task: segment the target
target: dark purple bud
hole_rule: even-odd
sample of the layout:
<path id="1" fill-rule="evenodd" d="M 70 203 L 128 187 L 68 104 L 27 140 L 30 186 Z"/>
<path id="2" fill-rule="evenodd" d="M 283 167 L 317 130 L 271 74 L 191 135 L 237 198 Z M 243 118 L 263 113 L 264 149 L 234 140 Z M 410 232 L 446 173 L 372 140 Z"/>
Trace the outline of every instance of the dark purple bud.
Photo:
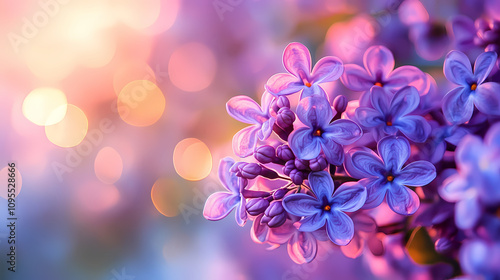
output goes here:
<path id="1" fill-rule="evenodd" d="M 283 173 L 288 176 L 290 175 L 291 171 L 296 169 L 293 158 L 292 160 L 290 160 L 286 162 L 284 167 L 283 168 Z"/>
<path id="2" fill-rule="evenodd" d="M 333 108 L 336 110 L 337 114 L 341 114 L 346 110 L 348 102 L 346 97 L 343 95 L 339 95 L 334 99 L 333 104 Z"/>
<path id="3" fill-rule="evenodd" d="M 278 146 L 276 152 L 277 157 L 283 160 L 288 161 L 296 158 L 293 152 L 289 146 L 287 145 L 280 145 L 282 146 Z"/>
<path id="4" fill-rule="evenodd" d="M 267 178 L 271 179 L 275 179 L 279 177 L 279 176 L 275 171 L 263 166 L 261 166 L 261 170 L 260 175 Z"/>
<path id="5" fill-rule="evenodd" d="M 266 164 L 272 162 L 276 160 L 276 152 L 275 148 L 269 145 L 264 145 L 257 148 L 254 154 L 254 157 L 260 162 L 264 164 Z"/>
<path id="6" fill-rule="evenodd" d="M 260 175 L 262 169 L 260 165 L 256 163 L 249 163 L 245 165 L 243 165 L 240 167 L 241 177 L 248 179 L 253 179 Z"/>
<path id="7" fill-rule="evenodd" d="M 284 224 L 286 220 L 286 212 L 284 212 L 280 214 L 273 217 L 267 222 L 268 226 L 272 228 L 274 227 L 278 227 Z"/>
<path id="8" fill-rule="evenodd" d="M 261 224 L 267 224 L 272 218 L 265 215 L 261 218 Z"/>
<path id="9" fill-rule="evenodd" d="M 498 34 L 492 30 L 487 30 L 489 31 L 485 31 L 483 36 L 484 40 L 491 42 L 496 40 L 499 39 L 499 34 Z"/>
<path id="10" fill-rule="evenodd" d="M 275 123 L 273 127 L 273 130 L 282 140 L 287 141 L 288 141 L 288 137 L 290 133 L 290 131 L 286 132 L 288 131 L 283 130 L 280 126 Z"/>
<path id="11" fill-rule="evenodd" d="M 284 212 L 285 211 L 283 206 L 282 204 L 282 200 L 275 200 L 271 202 L 269 206 L 265 211 L 265 215 L 271 217 L 275 216 Z"/>
<path id="12" fill-rule="evenodd" d="M 308 170 L 309 166 L 309 164 L 307 160 L 303 160 L 296 158 L 294 161 L 294 163 L 296 167 L 298 170 L 302 170 L 304 171 Z"/>
<path id="13" fill-rule="evenodd" d="M 328 165 L 328 163 L 324 155 L 322 154 L 319 155 L 319 156 L 313 159 L 309 160 L 309 168 L 313 171 L 321 171 L 325 169 Z"/>
<path id="14" fill-rule="evenodd" d="M 288 108 L 285 107 L 280 109 L 277 115 L 277 120 L 276 118 L 277 123 L 280 127 L 286 131 L 293 131 L 293 124 L 296 118 L 295 113 Z"/>
<path id="15" fill-rule="evenodd" d="M 240 176 L 241 168 L 242 165 L 246 165 L 248 163 L 244 162 L 237 162 L 231 167 L 230 171 L 234 173 L 237 173 L 238 176 Z"/>
<path id="16" fill-rule="evenodd" d="M 288 98 L 284 96 L 280 96 L 277 101 L 277 106 L 280 108 L 290 108 L 290 103 Z"/>
<path id="17" fill-rule="evenodd" d="M 273 194 L 273 199 L 276 200 L 282 199 L 286 194 L 289 191 L 286 189 L 282 189 L 284 188 L 276 190 Z"/>
<path id="18" fill-rule="evenodd" d="M 438 253 L 445 254 L 451 250 L 454 246 L 453 241 L 445 237 L 438 239 L 435 243 L 435 248 Z"/>
<path id="19" fill-rule="evenodd" d="M 297 185 L 301 185 L 306 177 L 308 176 L 303 172 L 296 169 L 295 169 L 290 172 L 289 176 L 294 184 Z"/>
<path id="20" fill-rule="evenodd" d="M 262 213 L 267 209 L 269 205 L 269 201 L 265 199 L 261 198 L 254 198 L 256 199 L 251 199 L 247 202 L 246 207 L 247 210 L 250 215 L 256 216 Z"/>
<path id="21" fill-rule="evenodd" d="M 491 29 L 495 31 L 496 32 L 500 32 L 500 21 L 496 21 L 496 20 L 492 23 L 491 28 Z"/>

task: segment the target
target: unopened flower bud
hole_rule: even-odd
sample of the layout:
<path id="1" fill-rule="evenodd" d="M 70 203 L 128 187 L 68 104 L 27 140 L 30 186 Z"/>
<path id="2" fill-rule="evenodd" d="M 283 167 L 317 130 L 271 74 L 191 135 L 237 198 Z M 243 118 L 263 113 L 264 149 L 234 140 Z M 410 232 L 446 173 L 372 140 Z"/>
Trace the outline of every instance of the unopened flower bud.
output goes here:
<path id="1" fill-rule="evenodd" d="M 277 101 L 277 106 L 280 108 L 290 108 L 290 104 L 289 99 L 285 96 L 280 96 Z"/>
<path id="2" fill-rule="evenodd" d="M 309 160 L 309 168 L 313 171 L 321 171 L 325 169 L 328 165 L 328 163 L 324 155 L 322 154 L 319 155 L 319 156 L 313 159 Z"/>
<path id="3" fill-rule="evenodd" d="M 269 227 L 278 227 L 282 225 L 286 220 L 286 213 L 282 204 L 282 200 L 275 200 L 270 203 L 269 207 L 265 210 L 264 215 L 264 216 L 261 220 L 261 222 L 267 223 Z"/>
<path id="4" fill-rule="evenodd" d="M 309 166 L 309 164 L 307 160 L 303 160 L 296 158 L 294 161 L 294 163 L 297 169 L 300 170 L 304 170 L 302 171 L 308 170 Z"/>
<path id="5" fill-rule="evenodd" d="M 255 199 L 251 199 L 247 202 L 246 207 L 247 210 L 250 215 L 256 216 L 262 213 L 267 209 L 269 205 L 269 201 L 263 198 L 253 198 Z"/>
<path id="6" fill-rule="evenodd" d="M 295 156 L 293 152 L 289 146 L 287 145 L 280 145 L 282 146 L 278 146 L 276 152 L 277 157 L 285 161 L 288 161 L 292 159 L 295 159 Z"/>
<path id="7" fill-rule="evenodd" d="M 333 107 L 337 113 L 337 114 L 341 114 L 346 110 L 348 102 L 346 97 L 343 95 L 339 95 L 334 99 L 333 103 Z"/>
<path id="8" fill-rule="evenodd" d="M 304 172 L 303 172 L 299 170 L 295 169 L 290 172 L 289 176 L 294 184 L 296 185 L 300 185 L 302 184 L 304 180 L 307 176 Z"/>
<path id="9" fill-rule="evenodd" d="M 249 163 L 245 165 L 243 165 L 240 167 L 241 177 L 248 179 L 253 179 L 260 175 L 262 169 L 260 165 L 256 163 Z"/>
<path id="10" fill-rule="evenodd" d="M 273 199 L 276 200 L 282 199 L 286 194 L 289 191 L 286 189 L 282 189 L 284 188 L 276 190 L 273 194 Z"/>
<path id="11" fill-rule="evenodd" d="M 295 113 L 291 110 L 290 109 L 285 107 L 286 108 L 281 108 L 278 112 L 276 121 L 278 125 L 282 128 L 287 131 L 292 131 L 293 129 L 293 124 L 296 118 Z"/>
<path id="12" fill-rule="evenodd" d="M 264 164 L 266 164 L 275 161 L 276 157 L 276 153 L 275 148 L 269 145 L 264 145 L 257 148 L 254 154 L 254 157 L 260 162 Z"/>
<path id="13" fill-rule="evenodd" d="M 286 162 L 284 167 L 283 168 L 283 173 L 288 176 L 289 176 L 291 171 L 296 169 L 293 158 L 292 160 L 290 160 Z"/>

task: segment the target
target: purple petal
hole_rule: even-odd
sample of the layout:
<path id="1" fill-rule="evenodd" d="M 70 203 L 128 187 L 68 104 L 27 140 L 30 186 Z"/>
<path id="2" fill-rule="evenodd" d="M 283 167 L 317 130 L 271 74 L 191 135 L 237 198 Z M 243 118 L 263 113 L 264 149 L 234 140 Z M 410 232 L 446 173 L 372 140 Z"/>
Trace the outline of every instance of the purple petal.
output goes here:
<path id="1" fill-rule="evenodd" d="M 406 137 L 411 140 L 418 143 L 422 143 L 426 141 L 432 129 L 431 127 L 425 118 L 421 116 L 412 115 L 410 116 L 406 116 L 401 118 L 394 122 L 394 126 L 398 128 Z"/>
<path id="2" fill-rule="evenodd" d="M 239 196 L 232 194 L 224 192 L 217 192 L 211 195 L 210 195 L 206 202 L 204 207 L 203 214 L 206 219 L 216 221 L 222 219 L 228 215 L 231 211 L 231 210 L 237 206 L 240 200 Z"/>
<path id="3" fill-rule="evenodd" d="M 336 80 L 342 75 L 343 71 L 343 65 L 342 61 L 338 58 L 333 56 L 327 56 L 322 58 L 317 62 L 312 71 L 312 82 L 317 83 L 331 82 Z"/>
<path id="4" fill-rule="evenodd" d="M 243 129 L 238 132 L 233 136 L 232 145 L 234 153 L 238 156 L 243 158 L 253 154 L 257 141 L 257 134 L 260 130 L 260 126 L 253 125 L 255 126 L 250 126 Z"/>
<path id="5" fill-rule="evenodd" d="M 236 163 L 235 162 L 232 158 L 228 157 L 221 159 L 219 166 L 218 173 L 218 175 L 220 180 L 223 185 L 226 189 L 234 194 L 239 194 L 240 192 L 240 188 L 239 179 L 234 173 L 230 171 L 232 166 Z"/>
<path id="6" fill-rule="evenodd" d="M 249 124 L 261 124 L 267 120 L 267 114 L 263 112 L 259 104 L 252 99 L 247 96 L 237 96 L 232 98 L 227 102 L 226 107 L 228 114 L 235 119 L 242 122 Z"/>
<path id="7" fill-rule="evenodd" d="M 363 62 L 365 67 L 368 71 L 372 77 L 386 80 L 385 79 L 390 72 L 394 69 L 394 58 L 390 50 L 383 46 L 371 46 L 365 53 L 363 58 Z"/>
<path id="8" fill-rule="evenodd" d="M 311 216 L 309 216 L 305 218 L 298 222 L 300 225 L 299 230 L 301 231 L 308 232 L 312 232 L 320 228 L 325 225 L 326 219 L 326 215 L 323 215 L 319 213 L 318 213 Z"/>
<path id="9" fill-rule="evenodd" d="M 385 164 L 387 170 L 399 171 L 403 165 L 408 159 L 410 155 L 410 145 L 407 139 L 403 137 L 388 136 L 384 138 L 378 142 L 378 151 Z"/>
<path id="10" fill-rule="evenodd" d="M 452 28 L 454 39 L 458 48 L 462 50 L 469 49 L 474 46 L 474 37 L 476 33 L 476 29 L 475 29 L 473 20 L 466 16 L 460 15 L 456 15 L 452 20 Z"/>
<path id="11" fill-rule="evenodd" d="M 493 82 L 487 82 L 489 83 L 484 83 L 478 86 L 476 90 L 475 89 L 475 94 L 472 94 L 473 98 L 473 102 L 480 112 L 490 115 L 500 115 L 500 84 Z"/>
<path id="12" fill-rule="evenodd" d="M 469 88 L 457 87 L 446 94 L 443 99 L 442 104 L 442 109 L 445 116 L 447 120 L 455 124 L 459 124 L 467 122 L 472 116 L 474 105 L 471 96 Z"/>
<path id="13" fill-rule="evenodd" d="M 380 87 L 374 86 L 376 87 L 372 87 L 370 96 L 371 102 L 374 108 L 380 112 L 383 115 L 387 114 L 390 110 L 390 103 L 392 98 L 392 94 L 381 87 Z"/>
<path id="14" fill-rule="evenodd" d="M 270 117 L 269 120 L 263 123 L 260 130 L 258 131 L 257 135 L 259 139 L 263 141 L 269 138 L 273 131 L 273 127 L 276 120 L 274 117 Z"/>
<path id="15" fill-rule="evenodd" d="M 374 81 L 372 77 L 368 73 L 365 69 L 358 65 L 354 64 L 345 64 L 344 67 L 344 72 L 341 77 L 341 81 L 344 85 L 346 87 L 351 90 L 356 91 L 366 91 L 370 89 L 374 85 Z"/>
<path id="16" fill-rule="evenodd" d="M 242 227 L 244 226 L 248 218 L 246 210 L 246 201 L 244 197 L 242 196 L 240 196 L 240 200 L 237 206 L 237 208 L 235 214 L 235 218 L 238 225 Z"/>
<path id="17" fill-rule="evenodd" d="M 494 52 L 484 52 L 478 56 L 475 62 L 474 69 L 474 77 L 477 84 L 481 84 L 488 76 L 493 68 L 497 60 L 498 55 Z"/>
<path id="18" fill-rule="evenodd" d="M 461 167 L 466 167 L 466 165 L 474 165 L 478 163 L 480 159 L 480 157 L 487 153 L 487 147 L 484 146 L 482 141 L 480 137 L 473 135 L 468 135 L 463 138 L 456 150 L 455 156 L 457 164 Z"/>
<path id="19" fill-rule="evenodd" d="M 322 87 L 317 84 L 312 84 L 311 87 L 303 87 L 303 89 L 300 95 L 299 101 L 307 97 L 317 97 L 321 98 L 328 99 L 328 98 L 327 94 Z"/>
<path id="20" fill-rule="evenodd" d="M 269 232 L 269 228 L 267 224 L 263 224 L 262 225 L 261 220 L 264 214 L 259 214 L 253 222 L 251 233 L 251 237 L 253 241 L 260 244 L 264 243 L 267 239 L 268 234 Z"/>
<path id="21" fill-rule="evenodd" d="M 360 180 L 359 182 L 365 186 L 367 190 L 367 198 L 365 203 L 362 208 L 365 209 L 369 209 L 374 208 L 378 206 L 382 203 L 384 199 L 389 185 L 383 182 L 385 179 L 374 177 Z"/>
<path id="22" fill-rule="evenodd" d="M 298 232 L 297 228 L 296 228 L 291 220 L 287 220 L 282 226 L 270 228 L 269 233 L 267 237 L 267 240 L 272 243 L 279 244 L 284 244 L 288 242 L 290 238 Z"/>
<path id="23" fill-rule="evenodd" d="M 299 232 L 293 235 L 290 239 L 287 248 L 288 253 L 290 257 L 295 263 L 300 264 L 308 263 L 312 261 L 315 257 L 317 252 L 317 242 L 312 233 L 306 232 Z"/>
<path id="24" fill-rule="evenodd" d="M 491 127 L 485 137 L 485 144 L 491 147 L 500 147 L 500 124 L 497 123 L 497 124 L 491 126 Z"/>
<path id="25" fill-rule="evenodd" d="M 330 139 L 326 138 L 318 138 L 322 140 L 320 141 L 323 153 L 324 153 L 327 160 L 330 164 L 337 165 L 337 166 L 342 165 L 342 164 L 344 160 L 344 151 L 342 146 L 334 141 Z"/>
<path id="26" fill-rule="evenodd" d="M 401 170 L 401 173 L 397 175 L 395 181 L 400 184 L 403 185 L 415 187 L 420 186 L 424 186 L 432 182 L 436 176 L 436 170 L 433 164 L 429 162 L 425 161 L 416 161 L 409 164 Z"/>
<path id="27" fill-rule="evenodd" d="M 351 155 L 352 161 L 352 168 L 356 169 L 355 173 L 359 172 L 362 176 L 357 178 L 364 178 L 374 176 L 381 176 L 381 174 L 385 172 L 385 167 L 380 158 L 372 153 L 364 151 L 358 151 Z M 351 170 L 348 171 L 351 172 Z"/>
<path id="28" fill-rule="evenodd" d="M 312 128 L 321 128 L 329 124 L 333 116 L 333 111 L 327 99 L 322 97 L 316 96 L 311 96 L 302 99 L 297 106 L 296 113 L 301 122 L 308 126 Z"/>
<path id="29" fill-rule="evenodd" d="M 324 129 L 323 137 L 333 140 L 338 143 L 342 145 L 349 145 L 353 143 L 359 139 L 362 135 L 362 131 L 360 127 L 354 122 L 350 120 L 346 119 L 338 119 L 325 128 Z"/>
<path id="30" fill-rule="evenodd" d="M 365 243 L 364 239 L 362 238 L 357 234 L 356 233 L 350 243 L 344 246 L 341 246 L 340 248 L 342 252 L 346 257 L 354 259 L 358 257 L 361 253 L 364 247 L 364 243 Z"/>
<path id="31" fill-rule="evenodd" d="M 426 76 L 421 70 L 414 66 L 401 66 L 392 71 L 385 83 L 383 87 L 390 91 L 394 92 L 406 86 L 413 86 L 417 89 L 418 93 L 422 95 L 426 93 L 430 86 Z"/>
<path id="32" fill-rule="evenodd" d="M 308 177 L 309 185 L 316 196 L 321 204 L 326 197 L 329 201 L 332 196 L 334 189 L 334 184 L 332 178 L 328 172 L 324 171 L 318 172 L 311 172 Z"/>
<path id="33" fill-rule="evenodd" d="M 377 110 L 367 107 L 360 107 L 356 109 L 355 113 L 356 117 L 360 124 L 361 125 L 367 128 L 377 127 L 377 126 L 381 125 L 385 125 L 385 116 L 382 114 Z"/>
<path id="34" fill-rule="evenodd" d="M 295 42 L 291 43 L 285 48 L 283 56 L 283 63 L 288 72 L 302 79 L 307 79 L 311 71 L 311 56 L 309 51 L 306 46 L 300 43 Z"/>
<path id="35" fill-rule="evenodd" d="M 358 182 L 346 182 L 339 187 L 336 191 L 332 199 L 336 209 L 345 212 L 354 212 L 361 208 L 364 204 L 366 200 L 367 193 L 366 189 L 363 185 Z"/>
<path id="36" fill-rule="evenodd" d="M 309 216 L 319 212 L 319 208 L 321 207 L 321 202 L 315 198 L 311 196 L 306 194 L 299 193 L 297 194 L 293 194 L 286 196 L 283 200 L 283 206 L 287 212 L 296 216 Z"/>
<path id="37" fill-rule="evenodd" d="M 455 222 L 457 226 L 461 229 L 469 229 L 475 226 L 479 219 L 482 213 L 481 209 L 476 196 L 469 196 L 471 195 L 465 197 L 461 200 L 456 203 L 455 208 Z"/>
<path id="38" fill-rule="evenodd" d="M 463 53 L 459 51 L 453 50 L 448 53 L 445 59 L 444 65 L 443 67 L 445 76 L 450 82 L 467 87 L 474 81 L 471 64 L 467 56 Z"/>
<path id="39" fill-rule="evenodd" d="M 269 78 L 265 86 L 266 90 L 273 94 L 278 96 L 283 95 L 289 95 L 298 92 L 304 88 L 304 85 L 302 81 L 296 77 L 290 74 L 286 73 L 280 73 L 274 75 Z"/>
<path id="40" fill-rule="evenodd" d="M 468 181 L 457 174 L 453 176 L 448 177 L 443 183 L 441 188 L 439 189 L 439 193 L 441 197 L 445 200 L 449 202 L 456 202 L 462 199 L 469 187 Z"/>
<path id="41" fill-rule="evenodd" d="M 305 127 L 294 130 L 290 135 L 289 138 L 289 145 L 293 152 L 298 158 L 303 159 L 309 160 L 315 158 L 319 155 L 321 151 L 320 138 L 313 136 L 311 129 Z"/>
<path id="42" fill-rule="evenodd" d="M 413 191 L 406 187 L 398 184 L 392 183 L 390 188 L 388 189 L 387 196 L 387 202 L 390 208 L 395 212 L 402 215 L 411 215 L 415 213 L 419 208 L 420 202 L 418 195 Z"/>
<path id="43" fill-rule="evenodd" d="M 414 111 L 418 106 L 420 102 L 420 97 L 417 91 L 414 87 L 410 86 L 406 86 L 397 92 L 394 96 L 391 102 L 390 108 L 391 114 L 395 119 L 399 117 L 404 116 Z"/>
<path id="44" fill-rule="evenodd" d="M 326 223 L 327 233 L 330 240 L 336 244 L 341 246 L 346 245 L 351 241 L 354 235 L 354 225 L 352 220 L 349 216 L 344 213 L 340 211 L 332 211 L 328 214 L 328 218 Z"/>
<path id="45" fill-rule="evenodd" d="M 370 176 L 370 174 L 368 174 L 360 170 L 358 170 L 358 168 L 354 166 L 354 162 L 352 158 L 353 155 L 357 152 L 361 151 L 365 152 L 370 153 L 376 157 L 378 156 L 372 151 L 372 150 L 365 147 L 358 147 L 356 148 L 350 149 L 347 153 L 345 158 L 344 165 L 345 170 L 348 174 L 350 176 L 354 178 L 361 179 Z"/>

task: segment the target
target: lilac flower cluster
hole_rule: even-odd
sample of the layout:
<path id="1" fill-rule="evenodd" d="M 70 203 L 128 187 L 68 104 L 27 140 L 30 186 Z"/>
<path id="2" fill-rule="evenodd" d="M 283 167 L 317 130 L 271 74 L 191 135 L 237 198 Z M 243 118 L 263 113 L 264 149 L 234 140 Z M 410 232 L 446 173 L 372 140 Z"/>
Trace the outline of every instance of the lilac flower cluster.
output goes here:
<path id="1" fill-rule="evenodd" d="M 313 68 L 309 50 L 301 43 L 290 43 L 283 52 L 283 63 L 288 73 L 275 74 L 267 81 L 260 105 L 246 96 L 233 97 L 227 104 L 227 112 L 237 120 L 252 125 L 237 132 L 233 139 L 233 151 L 243 160 L 238 162 L 228 157 L 220 162 L 219 177 L 227 191 L 212 194 L 205 204 L 204 215 L 208 220 L 221 220 L 235 208 L 236 222 L 241 226 L 252 220 L 251 237 L 255 242 L 269 244 L 273 248 L 286 244 L 290 258 L 298 264 L 312 261 L 318 252 L 320 242 L 330 242 L 340 247 L 347 257 L 357 257 L 362 253 L 377 257 L 384 256 L 390 263 L 392 248 L 398 243 L 416 263 L 448 266 L 446 278 L 464 274 L 495 279 L 500 277 L 500 125 L 500 83 L 490 74 L 496 70 L 497 49 L 490 47 L 478 56 L 472 68 L 470 59 L 462 51 L 453 50 L 446 56 L 443 67 L 444 76 L 455 87 L 441 95 L 433 77 L 416 67 L 407 65 L 396 68 L 392 51 L 381 45 L 369 47 L 363 56 L 363 65 L 345 64 L 337 57 L 329 56 L 321 58 Z M 359 99 L 326 90 L 326 84 L 337 81 L 347 89 L 361 93 Z M 416 245 L 428 251 L 412 253 Z M 498 30 L 495 24 L 490 30 Z"/>

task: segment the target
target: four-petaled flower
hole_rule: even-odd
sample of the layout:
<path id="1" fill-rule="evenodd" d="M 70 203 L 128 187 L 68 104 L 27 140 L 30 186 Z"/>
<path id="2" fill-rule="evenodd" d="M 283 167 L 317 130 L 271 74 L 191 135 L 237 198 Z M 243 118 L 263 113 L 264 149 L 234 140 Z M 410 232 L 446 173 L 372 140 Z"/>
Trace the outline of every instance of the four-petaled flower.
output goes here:
<path id="1" fill-rule="evenodd" d="M 236 96 L 232 98 L 227 102 L 226 107 L 228 114 L 235 119 L 244 123 L 252 124 L 252 125 L 241 130 L 234 135 L 232 143 L 233 151 L 240 157 L 246 157 L 253 154 L 258 139 L 265 140 L 272 134 L 274 124 L 276 119 L 269 112 L 273 97 L 270 93 L 264 92 L 262 99 L 262 107 L 256 102 L 247 96 Z"/>
<path id="2" fill-rule="evenodd" d="M 290 146 L 295 155 L 300 159 L 309 160 L 316 158 L 322 150 L 325 155 L 327 160 L 331 164 L 338 165 L 342 164 L 344 157 L 344 153 L 342 145 L 348 145 L 353 143 L 361 137 L 362 133 L 361 129 L 357 124 L 350 120 L 344 119 L 340 119 L 330 123 L 334 115 L 333 109 L 325 98 L 315 96 L 311 96 L 301 100 L 297 107 L 297 115 L 300 121 L 307 126 L 296 129 L 290 134 L 289 141 Z"/>
<path id="3" fill-rule="evenodd" d="M 247 219 L 247 213 L 245 207 L 246 201 L 243 195 L 241 194 L 246 185 L 246 179 L 236 176 L 236 173 L 230 171 L 235 162 L 232 158 L 227 157 L 222 159 L 219 166 L 219 178 L 225 189 L 230 192 L 217 192 L 211 195 L 207 200 L 204 207 L 203 214 L 206 219 L 216 221 L 224 218 L 236 207 L 235 217 L 236 215 L 236 222 L 243 227 Z"/>
<path id="4" fill-rule="evenodd" d="M 283 205 L 290 214 L 305 218 L 298 222 L 300 224 L 299 231 L 311 232 L 317 230 L 326 224 L 327 234 L 331 241 L 339 245 L 346 245 L 350 242 L 354 235 L 354 225 L 352 220 L 345 212 L 354 212 L 361 208 L 365 202 L 367 194 L 365 187 L 358 183 L 351 182 L 342 184 L 334 193 L 334 183 L 329 173 L 325 171 L 310 173 L 308 178 L 310 187 L 315 196 L 300 193 L 287 196 L 283 199 Z"/>
<path id="5" fill-rule="evenodd" d="M 404 215 L 410 215 L 416 212 L 420 204 L 419 196 L 406 186 L 414 187 L 428 185 L 436 176 L 436 169 L 432 163 L 425 161 L 416 161 L 409 164 L 403 168 L 403 164 L 407 161 L 410 155 L 410 145 L 407 139 L 403 137 L 389 136 L 379 141 L 377 146 L 380 157 L 368 148 L 355 148 L 350 150 L 344 163 L 346 170 L 351 177 L 362 179 L 358 182 L 362 184 L 367 188 L 368 195 L 364 209 L 374 208 L 382 203 L 387 193 L 387 203 L 394 212 Z"/>
<path id="6" fill-rule="evenodd" d="M 460 86 L 448 92 L 443 99 L 442 108 L 444 114 L 447 120 L 453 123 L 458 124 L 465 123 L 471 119 L 474 109 L 474 105 L 480 112 L 490 115 L 500 115 L 500 84 L 493 82 L 484 82 L 493 68 L 498 55 L 494 52 L 485 52 L 479 55 L 476 60 L 473 73 L 468 57 L 463 53 L 459 51 L 451 51 L 446 57 L 444 64 L 444 74 L 449 81 Z"/>
<path id="7" fill-rule="evenodd" d="M 285 69 L 290 73 L 281 73 L 273 75 L 266 83 L 266 90 L 277 96 L 296 93 L 302 90 L 301 98 L 317 94 L 324 94 L 324 91 L 319 91 L 319 84 L 337 80 L 342 75 L 343 69 L 343 63 L 339 58 L 332 56 L 326 56 L 319 60 L 311 72 L 311 56 L 309 50 L 304 45 L 295 42 L 289 44 L 285 49 L 283 55 L 283 62 Z"/>
<path id="8" fill-rule="evenodd" d="M 431 131 L 431 127 L 424 117 L 416 115 L 410 115 L 418 106 L 420 101 L 420 97 L 416 89 L 412 86 L 408 86 L 403 88 L 393 95 L 380 87 L 372 87 L 370 96 L 373 108 L 367 107 L 359 107 L 356 111 L 356 117 L 361 125 L 366 128 L 373 128 L 375 138 L 378 140 L 387 134 L 394 135 L 399 131 L 401 132 L 411 140 L 415 142 L 425 142 Z"/>

